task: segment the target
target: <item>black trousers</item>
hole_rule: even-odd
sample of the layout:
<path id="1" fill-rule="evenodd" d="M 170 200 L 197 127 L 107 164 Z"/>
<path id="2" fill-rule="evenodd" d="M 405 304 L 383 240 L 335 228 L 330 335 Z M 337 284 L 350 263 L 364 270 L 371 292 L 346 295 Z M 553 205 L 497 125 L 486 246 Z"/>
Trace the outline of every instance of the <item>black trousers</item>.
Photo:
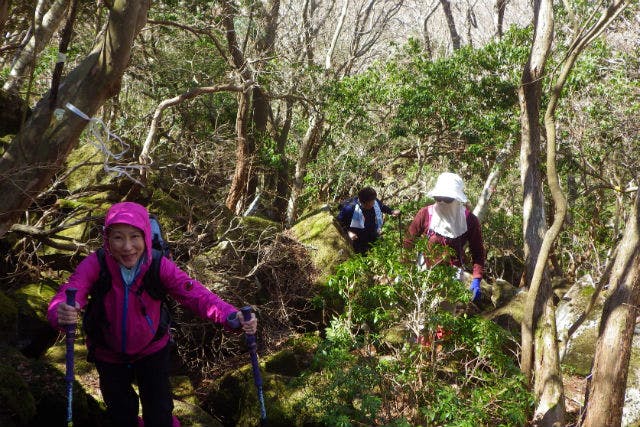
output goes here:
<path id="1" fill-rule="evenodd" d="M 138 397 L 133 388 L 134 381 L 137 383 L 142 406 L 143 418 L 145 427 L 172 427 L 172 419 L 173 403 L 169 380 L 169 345 L 163 349 L 132 363 L 109 363 L 96 361 L 96 366 L 99 376 L 101 392 L 107 407 L 107 413 L 116 427 L 138 427 Z"/>

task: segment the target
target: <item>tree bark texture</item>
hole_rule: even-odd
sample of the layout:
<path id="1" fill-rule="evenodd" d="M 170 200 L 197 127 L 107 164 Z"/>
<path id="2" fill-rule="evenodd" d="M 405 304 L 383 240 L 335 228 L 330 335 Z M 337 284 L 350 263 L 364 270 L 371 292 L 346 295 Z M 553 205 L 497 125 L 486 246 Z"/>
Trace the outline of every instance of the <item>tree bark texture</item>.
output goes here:
<path id="1" fill-rule="evenodd" d="M 461 46 L 461 42 L 459 34 L 456 27 L 455 22 L 451 8 L 450 0 L 440 0 L 447 22 L 452 42 L 453 50 L 458 50 Z"/>
<path id="2" fill-rule="evenodd" d="M 632 212 L 628 220 L 623 238 L 619 246 L 609 284 L 611 294 L 604 304 L 592 370 L 592 376 L 588 391 L 588 397 L 585 403 L 585 415 L 581 426 L 586 427 L 616 427 L 621 425 L 630 356 L 636 317 L 639 313 L 640 295 L 640 192 L 637 192 Z"/>
<path id="3" fill-rule="evenodd" d="M 533 275 L 545 232 L 547 228 L 540 170 L 541 143 L 540 126 L 540 107 L 542 88 L 541 80 L 544 73 L 545 64 L 551 48 L 553 28 L 552 0 L 536 0 L 534 6 L 534 38 L 528 61 L 524 68 L 521 85 L 518 91 L 521 114 L 520 120 L 522 133 L 521 138 L 520 161 L 521 177 L 523 188 L 523 224 L 525 268 L 524 286 L 528 288 L 532 282 Z M 531 382 L 534 353 L 533 330 L 541 314 L 545 299 L 536 289 L 529 292 L 525 306 L 522 324 L 522 345 L 521 368 L 527 380 Z M 549 284 L 548 277 L 543 277 L 542 282 Z"/>
<path id="4" fill-rule="evenodd" d="M 4 236 L 10 227 L 17 219 L 35 200 L 40 191 L 49 183 L 77 142 L 89 122 L 66 109 L 61 119 L 56 119 L 49 104 L 49 99 L 46 95 L 36 105 L 32 114 L 0 159 L 0 192 L 3 196 L 3 202 L 0 208 L 0 239 Z M 92 52 L 64 79 L 59 89 L 57 106 L 64 106 L 69 102 L 89 117 L 93 116 L 106 99 L 118 93 L 122 76 L 129 62 L 134 39 L 145 24 L 150 3 L 146 0 L 116 0 L 110 10 L 109 21 L 104 35 Z"/>
<path id="5" fill-rule="evenodd" d="M 304 178 L 310 155 L 314 147 L 321 140 L 322 129 L 324 125 L 324 119 L 320 113 L 314 111 L 309 119 L 309 124 L 301 145 L 296 164 L 293 186 L 288 202 L 286 223 L 291 226 L 297 217 L 297 212 L 298 200 L 302 192 L 304 184 Z"/>
<path id="6" fill-rule="evenodd" d="M 255 148 L 252 142 L 248 137 L 247 132 L 247 122 L 249 118 L 250 107 L 249 90 L 241 93 L 238 97 L 238 105 L 236 119 L 236 133 L 237 137 L 236 156 L 236 165 L 229 192 L 225 202 L 226 207 L 237 215 L 241 214 L 244 209 L 247 193 L 246 189 L 249 182 L 249 178 L 251 165 Z"/>
<path id="7" fill-rule="evenodd" d="M 67 8 L 69 4 L 69 0 L 55 0 L 47 12 L 44 12 L 44 1 L 40 0 L 36 10 L 35 27 L 33 32 L 25 47 L 20 51 L 15 60 L 3 87 L 7 91 L 19 91 L 25 78 L 32 68 L 38 55 L 40 54 L 62 22 Z"/>
<path id="8" fill-rule="evenodd" d="M 536 369 L 534 391 L 537 403 L 533 420 L 533 426 L 548 427 L 564 426 L 565 409 L 564 400 L 564 388 L 560 366 L 555 313 L 556 308 L 553 301 L 554 296 L 552 292 L 544 294 L 545 298 L 542 314 L 536 328 L 535 357 L 535 365 Z"/>
<path id="9" fill-rule="evenodd" d="M 237 214 L 241 214 L 244 210 L 246 201 L 253 198 L 257 187 L 257 177 L 252 175 L 253 163 L 258 141 L 266 136 L 271 109 L 268 99 L 262 88 L 256 85 L 239 97 L 241 105 L 238 109 L 236 128 L 237 133 L 236 166 L 231 186 L 225 203 L 227 207 Z M 243 85 L 247 85 L 255 81 L 259 72 L 260 63 L 255 64 L 258 68 L 254 69 L 252 64 L 248 63 L 238 39 L 234 21 L 236 14 L 237 7 L 235 3 L 229 0 L 222 1 L 223 11 L 222 24 L 226 33 L 226 37 L 230 56 L 230 63 L 237 72 Z M 259 18 L 262 25 L 262 37 L 258 38 L 255 43 L 259 53 L 265 57 L 270 57 L 274 47 L 274 41 L 277 33 L 278 15 L 280 4 L 279 0 L 273 0 L 268 3 L 265 10 L 261 10 Z"/>
<path id="10" fill-rule="evenodd" d="M 11 0 L 0 0 L 0 33 L 2 33 L 4 29 L 5 24 L 9 16 L 9 11 L 11 7 Z"/>
<path id="11" fill-rule="evenodd" d="M 496 34 L 498 38 L 502 38 L 503 34 L 503 29 L 504 17 L 507 4 L 509 0 L 497 0 L 495 6 L 495 10 L 496 14 L 495 16 Z"/>

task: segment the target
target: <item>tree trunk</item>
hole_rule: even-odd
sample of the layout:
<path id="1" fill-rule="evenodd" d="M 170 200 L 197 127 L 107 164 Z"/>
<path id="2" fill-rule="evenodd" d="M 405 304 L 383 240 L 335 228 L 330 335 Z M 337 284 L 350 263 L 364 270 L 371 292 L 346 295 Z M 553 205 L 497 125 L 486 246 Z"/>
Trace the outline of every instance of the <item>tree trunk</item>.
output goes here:
<path id="1" fill-rule="evenodd" d="M 292 122 L 293 116 L 293 101 L 287 100 L 285 104 L 285 112 L 282 127 L 276 139 L 276 154 L 280 159 L 279 165 L 277 171 L 267 179 L 267 189 L 275 192 L 275 196 L 273 204 L 275 212 L 275 216 L 282 222 L 286 222 L 286 214 L 288 199 L 290 192 L 290 168 L 286 153 L 286 145 Z"/>
<path id="2" fill-rule="evenodd" d="M 537 404 L 533 419 L 533 426 L 549 427 L 564 426 L 565 409 L 564 400 L 564 390 L 560 366 L 555 313 L 556 308 L 553 301 L 554 295 L 549 285 L 549 291 L 544 294 L 543 310 L 536 328 L 535 357 L 535 377 L 534 392 Z"/>
<path id="3" fill-rule="evenodd" d="M 237 215 L 242 214 L 246 202 L 247 188 L 249 182 L 250 170 L 253 159 L 254 148 L 253 143 L 247 133 L 247 121 L 249 120 L 250 106 L 249 94 L 250 89 L 241 93 L 238 97 L 238 104 L 236 120 L 236 132 L 237 136 L 236 157 L 236 166 L 230 189 L 225 202 L 226 207 Z"/>
<path id="4" fill-rule="evenodd" d="M 259 85 L 253 85 L 251 89 L 244 92 L 239 98 L 236 128 L 237 133 L 236 166 L 231 186 L 225 203 L 228 208 L 238 215 L 244 211 L 247 201 L 254 197 L 257 187 L 258 177 L 254 175 L 253 169 L 257 142 L 266 136 L 271 109 L 267 96 Z M 234 20 L 237 13 L 237 7 L 234 1 L 226 0 L 221 3 L 223 7 L 222 22 L 225 32 L 232 65 L 236 70 L 241 80 L 244 85 L 253 84 L 258 73 L 246 59 L 242 48 L 239 42 Z M 266 10 L 261 9 L 261 22 L 264 23 L 262 37 L 255 41 L 260 55 L 271 56 L 277 31 L 278 16 L 280 4 L 279 0 L 273 0 L 266 4 Z"/>
<path id="5" fill-rule="evenodd" d="M 508 0 L 497 0 L 495 6 L 496 15 L 495 16 L 496 34 L 499 39 L 503 37 L 503 30 L 504 16 Z"/>
<path id="6" fill-rule="evenodd" d="M 638 191 L 631 215 L 628 220 L 624 235 L 618 250 L 609 284 L 611 291 L 610 296 L 604 304 L 592 370 L 592 375 L 585 404 L 586 411 L 581 426 L 586 427 L 616 427 L 621 425 L 628 372 L 635 322 L 640 302 L 640 193 Z"/>
<path id="7" fill-rule="evenodd" d="M 7 20 L 9 16 L 9 12 L 11 5 L 11 0 L 0 0 L 0 33 L 3 33 L 4 27 Z"/>
<path id="8" fill-rule="evenodd" d="M 536 0 L 534 4 L 534 38 L 528 62 L 524 67 L 521 85 L 518 92 L 521 112 L 520 118 L 522 131 L 520 157 L 521 176 L 523 187 L 523 222 L 525 269 L 524 285 L 527 289 L 531 284 L 543 237 L 547 227 L 546 223 L 540 166 L 541 145 L 540 140 L 540 110 L 542 78 L 547 57 L 551 47 L 553 28 L 552 0 Z M 534 357 L 533 329 L 540 317 L 545 298 L 539 298 L 537 290 L 528 294 L 522 324 L 522 345 L 521 368 L 527 381 L 531 382 Z M 548 285 L 548 277 L 542 278 Z"/>
<path id="9" fill-rule="evenodd" d="M 287 225 L 291 225 L 297 217 L 297 211 L 298 199 L 302 192 L 306 170 L 313 147 L 318 143 L 324 123 L 324 119 L 319 112 L 313 112 L 309 120 L 309 124 L 301 145 L 296 164 L 293 186 L 289 199 L 287 210 L 287 216 L 286 221 Z"/>
<path id="10" fill-rule="evenodd" d="M 454 18 L 452 13 L 450 1 L 448 0 L 440 0 L 447 22 L 450 34 L 452 40 L 453 50 L 458 50 L 461 46 L 461 42 L 459 34 L 456 27 Z"/>
<path id="11" fill-rule="evenodd" d="M 4 91 L 18 91 L 21 87 L 23 81 L 34 65 L 37 57 L 48 43 L 62 22 L 69 0 L 55 0 L 47 12 L 45 14 L 43 8 L 44 1 L 40 0 L 36 9 L 36 15 L 35 30 L 25 46 L 19 53 L 15 60 L 3 87 Z"/>
<path id="12" fill-rule="evenodd" d="M 46 96 L 39 101 L 30 117 L 0 159 L 0 192 L 3 196 L 3 202 L 0 208 L 0 239 L 4 236 L 10 227 L 33 202 L 41 190 L 46 187 L 69 153 L 76 145 L 80 135 L 89 122 L 66 109 L 61 120 L 55 118 L 49 104 L 49 100 Z M 89 117 L 93 116 L 106 99 L 118 93 L 122 76 L 129 62 L 133 41 L 146 22 L 150 2 L 137 0 L 118 0 L 111 9 L 106 32 L 96 47 L 62 82 L 57 98 L 59 107 L 70 103 Z"/>
<path id="13" fill-rule="evenodd" d="M 473 212 L 480 221 L 482 221 L 489 206 L 489 202 L 497 184 L 505 168 L 505 163 L 512 153 L 513 147 L 513 139 L 510 138 L 507 142 L 507 144 L 498 154 L 494 165 L 489 175 L 485 181 L 482 192 L 474 209 Z"/>

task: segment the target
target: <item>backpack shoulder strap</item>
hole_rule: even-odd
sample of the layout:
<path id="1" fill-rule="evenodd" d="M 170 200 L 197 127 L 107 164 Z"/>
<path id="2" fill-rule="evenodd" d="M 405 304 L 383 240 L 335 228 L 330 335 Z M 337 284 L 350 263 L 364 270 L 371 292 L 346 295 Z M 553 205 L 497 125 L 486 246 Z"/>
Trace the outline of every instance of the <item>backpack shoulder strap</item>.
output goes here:
<path id="1" fill-rule="evenodd" d="M 108 268 L 106 261 L 106 257 L 105 253 L 104 248 L 99 248 L 96 252 L 100 267 L 100 270 L 98 279 L 93 285 L 89 294 L 93 297 L 103 297 L 107 293 L 111 286 L 111 274 Z"/>
<path id="2" fill-rule="evenodd" d="M 155 299 L 162 300 L 166 297 L 167 293 L 160 277 L 160 266 L 164 255 L 161 250 L 152 249 L 152 262 L 144 277 L 142 286 L 138 289 L 137 293 L 140 294 L 145 291 L 152 297 Z"/>

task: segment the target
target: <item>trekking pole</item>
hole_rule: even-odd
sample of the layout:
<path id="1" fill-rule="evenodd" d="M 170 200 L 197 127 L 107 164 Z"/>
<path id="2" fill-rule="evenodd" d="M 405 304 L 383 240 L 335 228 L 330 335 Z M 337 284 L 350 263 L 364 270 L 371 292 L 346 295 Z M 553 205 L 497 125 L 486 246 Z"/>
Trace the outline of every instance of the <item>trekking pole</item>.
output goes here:
<path id="1" fill-rule="evenodd" d="M 72 401 L 74 374 L 74 348 L 76 325 L 65 325 L 66 335 L 66 374 L 65 378 L 66 382 L 67 402 L 67 427 L 73 427 L 72 409 Z M 66 297 L 66 304 L 75 307 L 75 296 L 78 289 L 70 288 L 65 291 Z"/>
<path id="2" fill-rule="evenodd" d="M 246 334 L 246 343 L 250 353 L 254 379 L 254 382 L 257 389 L 258 398 L 260 406 L 260 426 L 267 426 L 267 419 L 265 406 L 262 387 L 262 379 L 258 363 L 256 338 L 255 334 Z M 244 320 L 247 321 L 251 319 L 252 308 L 249 305 L 240 309 L 243 315 Z"/>

